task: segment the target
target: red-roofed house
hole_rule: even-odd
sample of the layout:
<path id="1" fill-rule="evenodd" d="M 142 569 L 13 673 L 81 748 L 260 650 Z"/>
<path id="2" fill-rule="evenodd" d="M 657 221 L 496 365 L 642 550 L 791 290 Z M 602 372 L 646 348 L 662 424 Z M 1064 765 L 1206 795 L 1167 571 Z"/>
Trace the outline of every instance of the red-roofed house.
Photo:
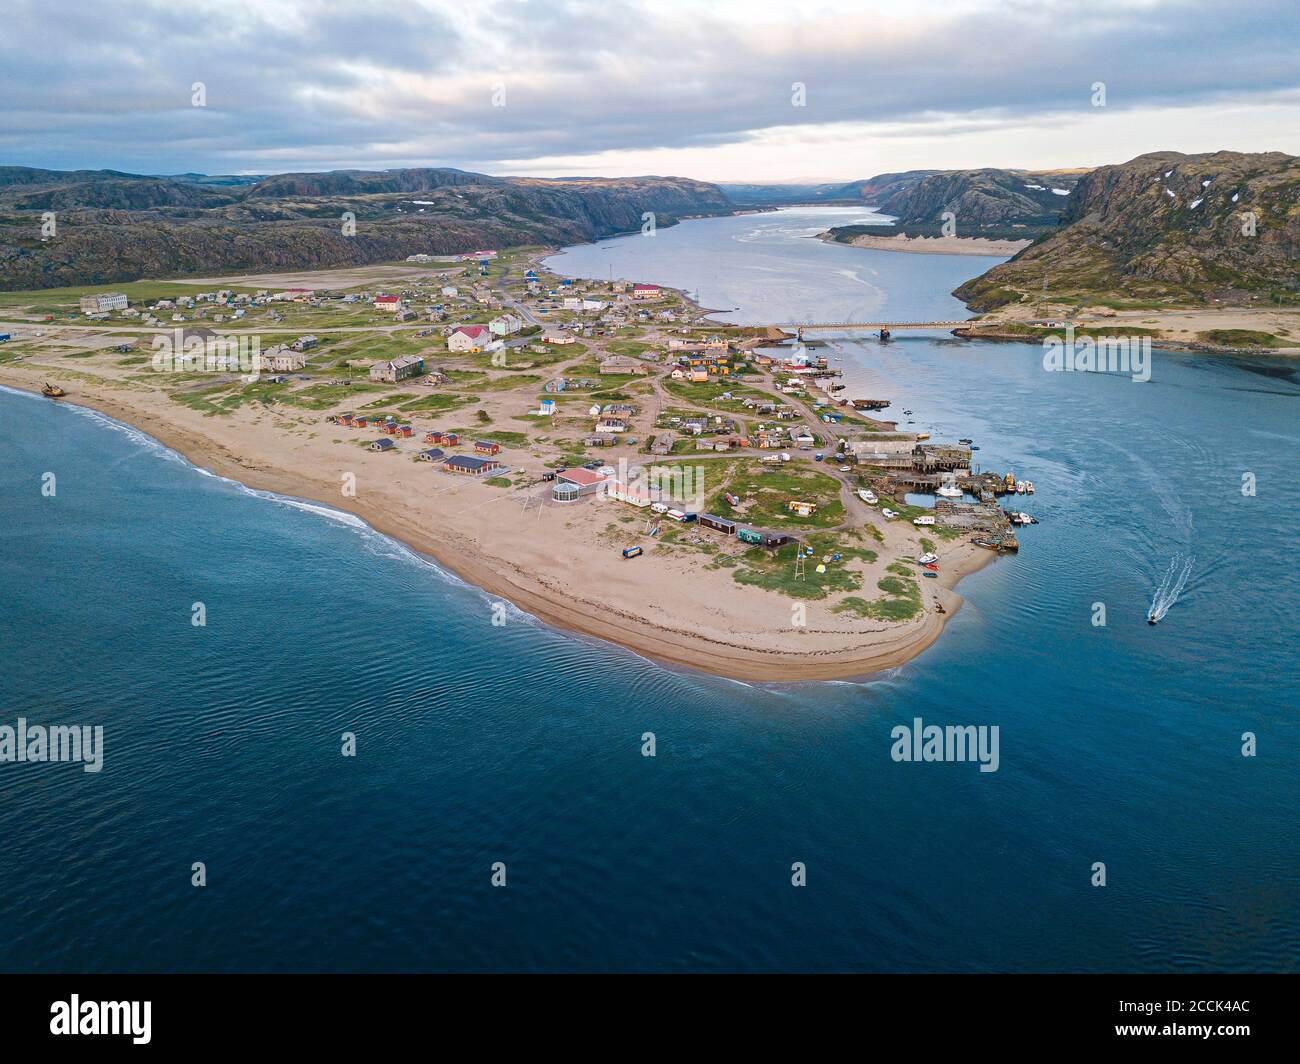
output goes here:
<path id="1" fill-rule="evenodd" d="M 374 308 L 378 310 L 396 313 L 401 309 L 401 302 L 399 297 L 390 295 L 381 295 L 375 297 L 373 301 Z"/>
<path id="2" fill-rule="evenodd" d="M 639 299 L 658 298 L 662 292 L 658 286 L 649 284 L 635 284 L 632 288 L 632 298 Z"/>

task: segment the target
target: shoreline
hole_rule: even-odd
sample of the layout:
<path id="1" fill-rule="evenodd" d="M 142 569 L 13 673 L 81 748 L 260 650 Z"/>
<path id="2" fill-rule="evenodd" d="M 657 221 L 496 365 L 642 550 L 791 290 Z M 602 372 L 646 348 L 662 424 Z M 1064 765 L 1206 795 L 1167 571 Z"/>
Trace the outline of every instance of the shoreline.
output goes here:
<path id="1" fill-rule="evenodd" d="M 502 598 L 551 627 L 611 643 L 659 663 L 743 681 L 793 683 L 806 681 L 863 679 L 906 663 L 932 645 L 964 602 L 954 589 L 961 579 L 990 563 L 996 555 L 965 541 L 940 547 L 945 566 L 936 582 L 920 581 L 927 608 L 918 622 L 881 628 L 888 638 L 845 651 L 778 652 L 707 639 L 696 633 L 677 632 L 601 603 L 571 595 L 558 602 L 545 586 L 517 567 L 504 568 L 483 556 L 474 544 L 450 532 L 440 538 L 379 506 L 337 496 L 332 481 L 317 480 L 287 469 L 249 463 L 212 438 L 106 397 L 78 395 L 68 404 L 90 409 L 146 433 L 196 466 L 251 488 L 323 505 L 361 518 L 375 531 L 399 541 L 475 587 Z M 16 377 L 8 366 L 0 376 L 7 386 L 39 396 L 39 385 Z M 945 613 L 936 613 L 934 602 L 942 603 Z"/>

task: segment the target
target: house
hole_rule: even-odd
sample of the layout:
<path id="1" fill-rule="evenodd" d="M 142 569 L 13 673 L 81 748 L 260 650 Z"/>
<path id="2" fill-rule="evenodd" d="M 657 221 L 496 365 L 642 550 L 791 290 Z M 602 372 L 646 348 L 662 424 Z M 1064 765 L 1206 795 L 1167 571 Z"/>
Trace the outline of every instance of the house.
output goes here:
<path id="1" fill-rule="evenodd" d="M 500 453 L 501 448 L 499 444 L 494 441 L 484 441 L 480 440 L 474 442 L 473 448 L 477 454 L 492 455 L 496 455 Z"/>
<path id="2" fill-rule="evenodd" d="M 353 426 L 354 416 L 351 412 L 339 414 L 336 420 L 338 424 L 347 427 Z"/>
<path id="3" fill-rule="evenodd" d="M 650 284 L 634 284 L 631 293 L 633 299 L 654 299 L 659 298 L 661 291 L 658 286 Z"/>
<path id="4" fill-rule="evenodd" d="M 386 438 L 382 438 L 371 443 L 368 449 L 372 451 L 381 452 L 392 451 L 398 449 L 395 443 L 392 439 Z"/>
<path id="5" fill-rule="evenodd" d="M 483 349 L 490 341 L 492 333 L 485 325 L 466 325 L 455 328 L 448 338 L 448 351 L 474 353 Z"/>
<path id="6" fill-rule="evenodd" d="M 679 381 L 684 379 L 686 375 L 686 371 L 679 366 L 673 369 L 670 374 L 671 379 Z"/>
<path id="7" fill-rule="evenodd" d="M 459 292 L 457 287 L 448 285 L 441 288 L 440 293 L 443 297 L 454 298 L 458 296 Z"/>
<path id="8" fill-rule="evenodd" d="M 595 432 L 600 433 L 622 433 L 628 430 L 628 422 L 622 418 L 616 417 L 601 417 L 597 422 L 595 426 Z"/>
<path id="9" fill-rule="evenodd" d="M 282 345 L 270 349 L 261 356 L 263 366 L 271 371 L 282 372 L 300 370 L 306 367 L 307 355 Z"/>
<path id="10" fill-rule="evenodd" d="M 641 360 L 621 355 L 611 355 L 600 363 L 599 371 L 602 375 L 611 374 L 644 374 L 648 372 L 647 366 Z"/>
<path id="11" fill-rule="evenodd" d="M 402 380 L 422 375 L 424 371 L 424 360 L 418 356 L 412 355 L 405 355 L 393 360 L 379 362 L 371 366 L 369 372 L 369 377 L 371 381 L 395 383 Z"/>
<path id="12" fill-rule="evenodd" d="M 540 401 L 539 408 L 535 413 L 539 416 L 551 416 L 554 414 L 556 407 L 555 401 L 551 399 L 544 399 Z"/>
<path id="13" fill-rule="evenodd" d="M 404 438 L 411 438 L 413 435 L 413 426 L 409 424 L 403 424 L 398 426 L 398 434 Z"/>
<path id="14" fill-rule="evenodd" d="M 440 460 L 445 456 L 445 452 L 439 448 L 429 448 L 420 452 L 417 456 L 417 460 L 429 462 Z"/>
<path id="15" fill-rule="evenodd" d="M 471 476 L 482 476 L 503 468 L 503 463 L 494 459 L 465 456 L 453 456 L 444 460 L 443 469 L 452 473 Z"/>
<path id="16" fill-rule="evenodd" d="M 80 309 L 86 313 L 105 313 L 115 310 L 125 310 L 128 306 L 128 297 L 122 293 L 105 293 L 80 297 Z"/>
<path id="17" fill-rule="evenodd" d="M 375 296 L 372 306 L 377 310 L 394 313 L 398 312 L 401 308 L 401 302 L 399 296 L 387 295 Z"/>
<path id="18" fill-rule="evenodd" d="M 490 331 L 497 336 L 507 336 L 520 331 L 523 327 L 523 321 L 518 316 L 511 314 L 505 314 L 492 319 L 488 324 Z"/>
<path id="19" fill-rule="evenodd" d="M 317 337 L 313 335 L 309 335 L 298 338 L 290 345 L 293 350 L 299 352 L 307 351 L 313 348 L 317 345 L 318 341 Z"/>
<path id="20" fill-rule="evenodd" d="M 455 432 L 445 432 L 437 430 L 431 430 L 426 434 L 425 441 L 432 444 L 442 444 L 445 446 L 458 446 L 459 438 Z"/>
<path id="21" fill-rule="evenodd" d="M 707 370 L 702 368 L 691 369 L 689 379 L 691 383 L 707 383 L 709 375 Z"/>
<path id="22" fill-rule="evenodd" d="M 672 433 L 661 433 L 654 437 L 651 446 L 651 453 L 658 455 L 667 455 L 671 453 L 674 440 Z"/>
<path id="23" fill-rule="evenodd" d="M 572 334 L 563 330 L 551 328 L 544 330 L 542 337 L 542 342 L 547 344 L 560 345 L 566 345 L 575 343 L 576 341 Z"/>
<path id="24" fill-rule="evenodd" d="M 574 468 L 557 473 L 557 487 L 561 484 L 569 485 L 574 489 L 575 497 L 587 496 L 597 493 L 607 481 L 606 477 L 593 471 L 583 468 Z M 559 501 L 573 501 L 566 497 Z"/>
<path id="25" fill-rule="evenodd" d="M 809 517 L 813 515 L 817 508 L 817 504 L 811 502 L 795 500 L 790 500 L 787 504 L 787 508 L 796 515 L 802 517 Z"/>

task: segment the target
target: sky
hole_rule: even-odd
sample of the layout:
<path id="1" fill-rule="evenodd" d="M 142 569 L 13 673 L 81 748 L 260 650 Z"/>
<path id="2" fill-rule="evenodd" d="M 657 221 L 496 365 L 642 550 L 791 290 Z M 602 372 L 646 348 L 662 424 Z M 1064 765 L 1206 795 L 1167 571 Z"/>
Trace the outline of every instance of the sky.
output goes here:
<path id="1" fill-rule="evenodd" d="M 0 165 L 123 170 L 136 173 L 260 174 L 307 170 L 448 166 L 497 174 L 634 176 L 659 173 L 725 182 L 845 181 L 914 168 L 1090 167 L 1157 150 L 1300 151 L 1300 4 L 1295 0 L 1037 0 L 827 0 L 471 0 L 396 0 L 357 4 L 339 0 L 96 0 L 5 0 L 0 37 Z"/>

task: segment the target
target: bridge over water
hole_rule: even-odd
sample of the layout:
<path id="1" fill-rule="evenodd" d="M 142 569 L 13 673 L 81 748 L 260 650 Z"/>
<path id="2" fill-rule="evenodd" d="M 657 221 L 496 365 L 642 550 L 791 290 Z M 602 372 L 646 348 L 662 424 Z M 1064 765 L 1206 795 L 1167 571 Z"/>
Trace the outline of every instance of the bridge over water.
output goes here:
<path id="1" fill-rule="evenodd" d="M 909 329 L 948 329 L 973 324 L 975 319 L 964 320 L 908 322 L 904 321 L 854 322 L 814 322 L 779 324 L 770 327 L 787 332 L 796 332 L 801 340 L 805 331 L 871 331 Z M 990 323 L 986 321 L 979 321 L 982 326 Z"/>

